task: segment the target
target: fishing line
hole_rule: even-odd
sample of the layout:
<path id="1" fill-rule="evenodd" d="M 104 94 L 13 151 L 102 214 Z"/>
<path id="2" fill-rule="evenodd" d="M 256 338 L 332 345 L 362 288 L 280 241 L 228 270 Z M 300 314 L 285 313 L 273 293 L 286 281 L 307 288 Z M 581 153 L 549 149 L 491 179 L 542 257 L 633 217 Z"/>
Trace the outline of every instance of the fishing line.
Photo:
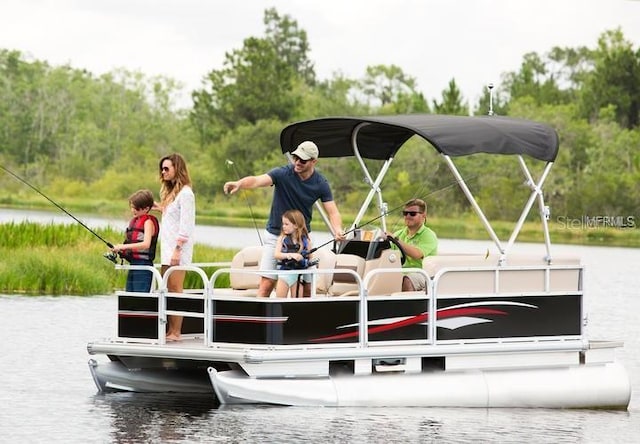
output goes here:
<path id="1" fill-rule="evenodd" d="M 344 233 L 345 236 L 350 233 L 367 225 L 404 207 L 404 203 L 382 213 L 374 218 L 354 227 Z M 460 182 L 456 180 L 439 189 L 438 189 L 419 197 L 425 200 L 430 196 L 444 191 L 458 184 Z M 335 242 L 335 238 L 313 248 L 309 251 L 309 255 L 310 254 L 327 245 L 333 242 Z M 478 174 L 469 178 L 465 182 L 467 183 L 477 178 Z"/>
<path id="2" fill-rule="evenodd" d="M 253 213 L 252 207 L 248 198 L 247 193 L 243 191 L 243 194 L 247 203 L 250 212 L 251 218 L 257 233 L 261 246 L 264 245 L 260 234 L 260 231 L 257 225 L 256 220 Z M 226 164 L 232 166 L 236 175 L 236 177 L 240 178 L 241 177 L 238 171 L 237 167 L 234 162 L 227 158 L 226 163 Z"/>
<path id="3" fill-rule="evenodd" d="M 113 248 L 113 244 L 107 241 L 100 236 L 94 231 L 73 215 L 34 186 L 2 165 L 0 165 L 2 169 L 15 178 L 31 188 L 42 196 L 81 225 L 83 227 L 96 237 L 106 244 L 109 248 Z"/>
<path id="4" fill-rule="evenodd" d="M 423 197 L 427 197 L 429 195 L 423 195 L 427 186 L 427 182 L 425 180 L 419 189 L 412 195 L 411 199 L 408 199 L 407 201 Z M 399 215 L 391 225 L 390 233 L 396 231 L 396 227 L 403 223 L 403 216 Z M 438 164 L 433 172 L 428 175 L 432 176 L 436 176 L 442 165 Z M 470 181 L 474 179 L 477 178 L 477 175 L 472 176 L 467 180 Z"/>
<path id="5" fill-rule="evenodd" d="M 427 184 L 428 183 L 424 182 L 423 183 L 419 190 L 412 195 L 411 199 L 416 199 L 421 197 L 425 191 Z M 392 232 L 396 231 L 396 227 L 403 221 L 403 217 L 402 216 L 398 216 L 395 221 L 395 222 L 391 224 L 391 229 L 388 231 Z"/>

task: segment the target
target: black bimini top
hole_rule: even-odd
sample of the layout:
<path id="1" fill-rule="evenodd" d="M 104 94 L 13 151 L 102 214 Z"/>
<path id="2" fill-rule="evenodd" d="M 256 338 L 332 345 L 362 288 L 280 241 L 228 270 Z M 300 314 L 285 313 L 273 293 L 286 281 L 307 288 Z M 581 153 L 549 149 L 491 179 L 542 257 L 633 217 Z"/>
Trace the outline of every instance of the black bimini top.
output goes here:
<path id="1" fill-rule="evenodd" d="M 478 153 L 501 154 L 524 154 L 539 160 L 553 162 L 557 155 L 559 143 L 556 131 L 547 125 L 532 121 L 494 116 L 482 116 L 474 117 L 422 114 L 404 115 L 355 117 L 332 117 L 315 119 L 291 124 L 281 131 L 280 141 L 283 153 L 294 151 L 299 143 L 308 140 L 315 142 L 319 149 L 320 157 L 345 157 L 354 155 L 352 139 L 356 133 L 355 139 L 360 154 L 363 158 L 385 160 L 393 156 L 408 139 L 415 135 L 422 137 L 429 142 L 441 153 L 451 156 L 462 156 Z"/>

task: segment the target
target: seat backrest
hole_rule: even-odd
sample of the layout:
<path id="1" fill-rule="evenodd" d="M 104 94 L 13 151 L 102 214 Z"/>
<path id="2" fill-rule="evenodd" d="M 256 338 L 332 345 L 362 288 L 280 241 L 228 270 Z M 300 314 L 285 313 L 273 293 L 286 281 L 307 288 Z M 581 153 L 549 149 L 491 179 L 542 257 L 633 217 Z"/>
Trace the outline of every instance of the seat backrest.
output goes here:
<path id="1" fill-rule="evenodd" d="M 364 275 L 365 276 L 372 270 L 383 268 L 387 269 L 392 268 L 398 269 L 398 273 L 392 272 L 377 273 L 371 276 L 369 281 L 367 290 L 369 295 L 389 295 L 393 293 L 400 292 L 402 288 L 402 279 L 403 275 L 401 271 L 402 266 L 400 253 L 396 250 L 390 249 L 386 249 L 381 252 L 380 257 L 366 261 Z"/>
<path id="2" fill-rule="evenodd" d="M 263 247 L 261 246 L 251 246 L 241 249 L 233 258 L 231 264 L 231 269 L 254 270 L 259 270 Z M 259 287 L 260 275 L 252 273 L 243 273 L 238 271 L 230 272 L 230 284 L 233 289 L 256 289 Z"/>
<path id="3" fill-rule="evenodd" d="M 497 267 L 498 256 L 456 254 L 458 255 L 442 255 L 426 257 L 423 261 L 423 269 L 432 277 L 445 268 L 451 270 L 440 277 L 437 282 L 439 294 L 481 293 L 491 293 L 497 291 L 501 293 L 522 292 L 542 292 L 548 287 L 549 291 L 579 291 L 582 287 L 580 258 L 573 256 L 553 257 L 553 265 L 567 266 L 576 268 L 550 270 L 548 277 L 545 268 L 547 264 L 542 255 L 509 255 L 504 266 L 499 268 L 500 272 L 497 276 L 493 271 L 473 271 L 472 268 L 485 267 Z"/>
<path id="4" fill-rule="evenodd" d="M 331 269 L 335 268 L 336 260 L 336 254 L 328 248 L 321 248 L 313 253 L 313 259 L 319 259 L 317 267 L 319 269 Z M 318 273 L 316 279 L 316 294 L 327 294 L 334 278 L 332 273 Z"/>
<path id="5" fill-rule="evenodd" d="M 333 282 L 329 290 L 329 294 L 334 295 L 341 295 L 346 293 L 357 294 L 359 288 L 357 282 L 352 274 L 348 273 L 339 273 L 340 269 L 350 270 L 356 272 L 362 279 L 365 269 L 365 259 L 359 256 L 352 254 L 337 254 L 335 265 L 336 272 L 333 276 Z"/>

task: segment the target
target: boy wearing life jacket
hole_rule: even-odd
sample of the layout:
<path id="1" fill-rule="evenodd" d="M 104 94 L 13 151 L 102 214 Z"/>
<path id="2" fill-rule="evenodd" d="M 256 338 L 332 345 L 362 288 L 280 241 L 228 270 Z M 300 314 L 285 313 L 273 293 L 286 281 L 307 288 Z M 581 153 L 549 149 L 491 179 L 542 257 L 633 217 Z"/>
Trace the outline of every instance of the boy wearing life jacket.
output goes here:
<path id="1" fill-rule="evenodd" d="M 287 210 L 282 217 L 282 224 L 281 233 L 277 240 L 274 257 L 277 261 L 277 269 L 284 270 L 305 269 L 313 263 L 309 261 L 309 252 L 311 248 L 311 243 L 303 214 L 298 210 Z M 276 297 L 286 297 L 290 289 L 292 297 L 302 297 L 302 288 L 298 288 L 299 275 L 295 274 L 279 274 L 276 286 Z M 302 275 L 301 281 L 308 286 L 309 275 Z"/>
<path id="2" fill-rule="evenodd" d="M 112 251 L 118 254 L 132 265 L 144 265 L 153 266 L 156 251 L 156 247 L 159 231 L 159 224 L 157 218 L 149 213 L 154 204 L 153 194 L 147 189 L 135 191 L 129 198 L 130 209 L 133 216 L 126 231 L 126 238 L 123 244 L 114 245 Z M 126 291 L 139 292 L 150 292 L 153 275 L 151 271 L 143 270 L 129 270 L 126 285 Z"/>

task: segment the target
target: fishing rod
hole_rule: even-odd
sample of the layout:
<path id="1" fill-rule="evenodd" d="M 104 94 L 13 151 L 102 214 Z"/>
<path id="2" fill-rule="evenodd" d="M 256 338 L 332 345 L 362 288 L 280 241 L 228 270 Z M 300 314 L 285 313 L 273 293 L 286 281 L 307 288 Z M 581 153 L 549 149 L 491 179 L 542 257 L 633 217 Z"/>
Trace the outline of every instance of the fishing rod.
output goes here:
<path id="1" fill-rule="evenodd" d="M 256 230 L 261 246 L 264 245 L 260 233 L 260 231 L 257 225 L 250 202 L 246 193 L 243 193 L 249 209 L 252 221 Z M 227 159 L 225 164 L 232 166 L 237 177 L 239 178 L 241 177 L 238 171 L 237 167 L 233 161 L 229 159 Z"/>
<path id="2" fill-rule="evenodd" d="M 47 196 L 42 192 L 34 186 L 21 177 L 11 171 L 4 166 L 0 165 L 3 170 L 15 178 L 31 188 L 73 219 L 92 234 L 104 243 L 110 248 L 113 248 L 113 244 L 107 241 L 90 228 L 60 205 Z M 114 262 L 116 262 L 109 257 L 106 258 Z"/>
<path id="3" fill-rule="evenodd" d="M 349 230 L 344 233 L 345 236 L 350 233 L 367 225 L 372 223 L 379 219 L 392 213 L 403 207 L 404 207 L 404 203 L 389 210 L 383 212 L 379 215 L 359 225 L 355 225 L 353 228 Z M 431 192 L 419 197 L 425 199 L 435 194 L 439 193 L 448 189 L 458 184 L 460 180 L 455 180 L 449 184 L 437 190 Z M 321 248 L 333 242 L 335 242 L 335 238 L 311 249 L 308 254 L 311 254 Z M 473 180 L 478 177 L 478 174 L 467 179 L 466 182 Z"/>

